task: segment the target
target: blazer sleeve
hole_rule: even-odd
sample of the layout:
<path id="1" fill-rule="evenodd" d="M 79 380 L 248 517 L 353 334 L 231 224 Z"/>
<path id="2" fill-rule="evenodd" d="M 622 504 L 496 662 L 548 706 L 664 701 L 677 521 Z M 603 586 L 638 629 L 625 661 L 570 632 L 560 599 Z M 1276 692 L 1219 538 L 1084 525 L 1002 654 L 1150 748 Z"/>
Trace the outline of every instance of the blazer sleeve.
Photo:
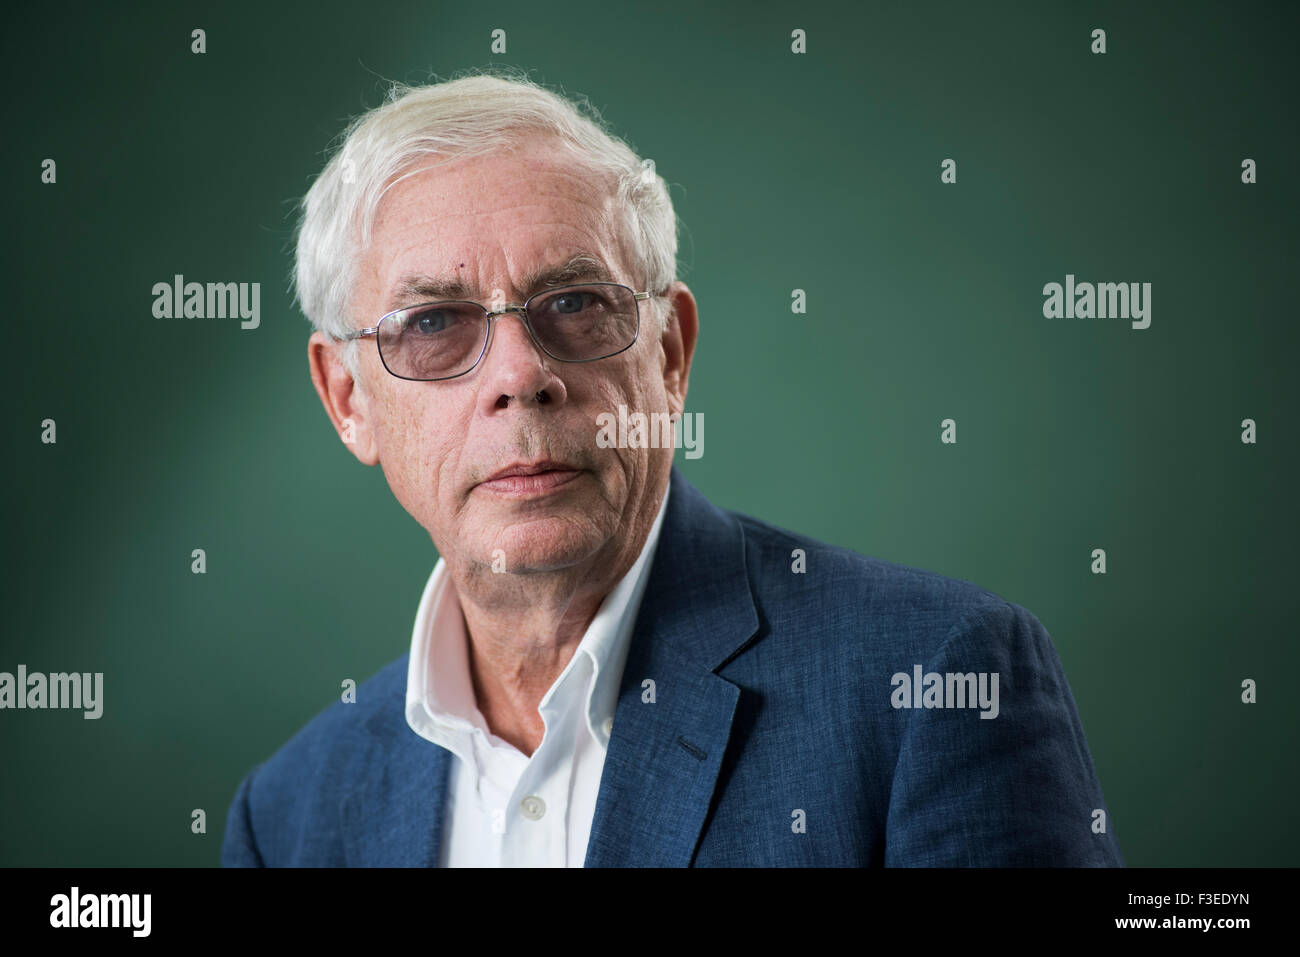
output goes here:
<path id="1" fill-rule="evenodd" d="M 222 851 L 222 867 L 261 867 L 265 866 L 255 840 L 252 825 L 249 797 L 253 780 L 260 765 L 249 772 L 240 785 L 228 812 Z"/>
<path id="2" fill-rule="evenodd" d="M 908 711 L 892 785 L 886 827 L 886 866 L 1124 866 L 1074 701 L 1059 658 L 1045 627 L 1025 608 L 1000 600 L 969 611 L 950 631 L 937 653 L 925 665 L 925 673 L 980 673 L 999 674 L 996 717 L 981 717 L 981 708 L 922 707 L 919 698 Z"/>

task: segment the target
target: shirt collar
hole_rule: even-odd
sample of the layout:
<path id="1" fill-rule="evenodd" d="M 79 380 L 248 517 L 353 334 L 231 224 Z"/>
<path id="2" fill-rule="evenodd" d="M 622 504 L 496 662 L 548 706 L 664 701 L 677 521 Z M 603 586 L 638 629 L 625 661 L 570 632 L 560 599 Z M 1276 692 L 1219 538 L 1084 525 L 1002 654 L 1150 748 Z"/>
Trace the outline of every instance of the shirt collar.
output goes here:
<path id="1" fill-rule="evenodd" d="M 425 588 L 416 615 L 409 660 L 406 705 L 407 724 L 419 735 L 453 752 L 474 766 L 472 742 L 477 729 L 487 733 L 486 724 L 476 705 L 468 671 L 467 634 L 459 601 L 444 559 L 439 558 Z M 667 485 L 659 511 L 636 562 L 604 598 L 568 665 L 543 697 L 541 707 L 557 704 L 556 697 L 578 696 L 582 689 L 567 687 L 580 655 L 592 662 L 593 676 L 585 691 L 586 726 L 595 741 L 607 748 L 606 719 L 612 719 L 631 637 L 666 512 L 671 483 Z"/>

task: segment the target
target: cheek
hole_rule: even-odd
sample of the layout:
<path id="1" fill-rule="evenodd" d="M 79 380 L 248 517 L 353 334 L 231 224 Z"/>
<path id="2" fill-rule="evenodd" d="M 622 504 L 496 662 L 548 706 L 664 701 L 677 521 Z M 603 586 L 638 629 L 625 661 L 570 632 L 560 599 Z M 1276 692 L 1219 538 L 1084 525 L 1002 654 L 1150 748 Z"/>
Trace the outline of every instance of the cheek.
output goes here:
<path id="1" fill-rule="evenodd" d="M 657 363 L 653 362 L 651 357 L 644 357 L 633 368 L 629 369 L 627 378 L 622 384 L 624 395 L 623 401 L 627 402 L 630 409 L 646 413 L 667 410 L 667 403 L 663 382 Z"/>
<path id="2" fill-rule="evenodd" d="M 383 420 L 376 430 L 381 466 L 395 497 L 414 517 L 427 527 L 442 508 L 441 497 L 454 490 L 456 484 L 446 477 L 454 475 L 460 446 L 444 439 L 439 429 L 446 424 L 431 422 L 427 413 L 423 417 L 414 403 L 391 403 L 386 406 Z M 444 488 L 444 478 L 450 483 Z"/>
<path id="3" fill-rule="evenodd" d="M 639 342 L 632 349 L 616 358 L 624 360 L 617 366 L 611 366 L 607 372 L 597 378 L 594 391 L 600 402 L 610 407 L 606 411 L 616 412 L 619 403 L 627 405 L 630 411 L 650 412 L 660 407 L 655 403 L 663 398 L 664 390 L 662 375 L 658 363 L 659 345 Z"/>

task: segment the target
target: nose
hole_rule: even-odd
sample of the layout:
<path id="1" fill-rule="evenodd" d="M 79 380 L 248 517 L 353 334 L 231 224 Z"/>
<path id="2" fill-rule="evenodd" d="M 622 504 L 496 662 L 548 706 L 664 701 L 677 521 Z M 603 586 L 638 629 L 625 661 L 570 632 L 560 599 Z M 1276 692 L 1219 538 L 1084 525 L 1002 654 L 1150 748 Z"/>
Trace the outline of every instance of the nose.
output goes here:
<path id="1" fill-rule="evenodd" d="M 540 405 L 564 400 L 565 392 L 563 384 L 550 367 L 551 360 L 533 339 L 520 314 L 511 308 L 490 317 L 491 327 L 486 352 L 480 364 L 480 371 L 483 376 L 480 396 L 486 410 L 507 408 L 512 400 L 521 405 Z"/>

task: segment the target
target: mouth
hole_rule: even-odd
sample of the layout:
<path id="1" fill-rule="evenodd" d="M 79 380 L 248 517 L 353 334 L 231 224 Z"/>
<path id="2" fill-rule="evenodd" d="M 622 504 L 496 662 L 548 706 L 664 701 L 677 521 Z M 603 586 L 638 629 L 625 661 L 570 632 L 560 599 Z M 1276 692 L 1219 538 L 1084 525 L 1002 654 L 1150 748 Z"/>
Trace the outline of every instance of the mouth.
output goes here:
<path id="1" fill-rule="evenodd" d="M 532 463 L 515 463 L 497 472 L 479 484 L 476 488 L 511 497 L 529 497 L 548 493 L 570 483 L 583 472 L 565 463 L 546 460 Z"/>

